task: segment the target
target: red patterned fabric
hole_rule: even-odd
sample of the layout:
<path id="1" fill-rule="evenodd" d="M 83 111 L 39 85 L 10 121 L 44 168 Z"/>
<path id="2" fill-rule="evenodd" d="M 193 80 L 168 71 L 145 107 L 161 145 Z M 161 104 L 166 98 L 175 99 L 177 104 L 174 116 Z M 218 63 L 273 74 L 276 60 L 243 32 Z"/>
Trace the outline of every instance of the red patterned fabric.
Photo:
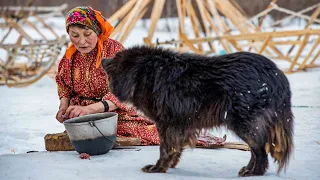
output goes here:
<path id="1" fill-rule="evenodd" d="M 66 97 L 70 99 L 70 105 L 79 105 L 84 106 L 98 102 L 102 100 L 109 100 L 115 104 L 118 108 L 115 112 L 119 114 L 117 134 L 120 137 L 139 137 L 141 140 L 143 145 L 155 145 L 159 144 L 159 140 L 156 128 L 152 121 L 142 116 L 138 116 L 135 110 L 126 106 L 125 104 L 119 102 L 115 96 L 110 91 L 108 87 L 108 79 L 102 67 L 96 68 L 95 64 L 97 49 L 95 48 L 90 54 L 82 54 L 78 51 L 73 55 L 71 61 L 65 57 L 63 57 L 59 64 L 56 78 L 56 82 L 58 87 L 58 92 L 59 98 Z M 102 54 L 103 58 L 108 58 L 113 57 L 116 53 L 124 48 L 120 43 L 111 39 L 107 39 L 103 45 L 103 52 Z M 97 101 L 93 99 L 98 98 Z"/>

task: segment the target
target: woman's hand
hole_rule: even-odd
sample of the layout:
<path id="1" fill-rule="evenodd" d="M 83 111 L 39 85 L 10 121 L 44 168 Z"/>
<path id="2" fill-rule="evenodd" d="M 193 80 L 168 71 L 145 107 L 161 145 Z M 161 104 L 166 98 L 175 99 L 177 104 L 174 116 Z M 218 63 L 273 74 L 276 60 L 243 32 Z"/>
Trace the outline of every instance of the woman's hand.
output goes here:
<path id="1" fill-rule="evenodd" d="M 60 108 L 56 115 L 56 119 L 61 123 L 65 120 L 64 117 L 65 111 L 66 113 L 67 108 Z"/>
<path id="2" fill-rule="evenodd" d="M 69 98 L 66 98 L 64 97 L 60 99 L 60 103 L 59 110 L 56 115 L 56 119 L 61 123 L 65 120 L 64 115 L 67 109 L 68 109 L 69 103 Z"/>
<path id="3" fill-rule="evenodd" d="M 64 119 L 68 119 L 76 117 L 95 113 L 91 107 L 87 106 L 69 106 L 65 113 L 64 114 Z"/>

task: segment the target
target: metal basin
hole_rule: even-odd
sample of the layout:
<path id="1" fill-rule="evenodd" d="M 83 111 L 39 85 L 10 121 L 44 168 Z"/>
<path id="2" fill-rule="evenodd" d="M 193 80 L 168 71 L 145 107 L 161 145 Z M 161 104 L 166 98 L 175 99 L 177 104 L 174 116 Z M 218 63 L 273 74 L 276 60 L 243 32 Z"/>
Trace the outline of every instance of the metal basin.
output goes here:
<path id="1" fill-rule="evenodd" d="M 64 125 L 66 129 L 67 133 L 74 148 L 79 154 L 86 153 L 92 155 L 98 155 L 107 153 L 113 146 L 114 142 L 116 142 L 117 124 L 118 114 L 111 112 L 92 114 L 74 118 L 64 121 Z"/>

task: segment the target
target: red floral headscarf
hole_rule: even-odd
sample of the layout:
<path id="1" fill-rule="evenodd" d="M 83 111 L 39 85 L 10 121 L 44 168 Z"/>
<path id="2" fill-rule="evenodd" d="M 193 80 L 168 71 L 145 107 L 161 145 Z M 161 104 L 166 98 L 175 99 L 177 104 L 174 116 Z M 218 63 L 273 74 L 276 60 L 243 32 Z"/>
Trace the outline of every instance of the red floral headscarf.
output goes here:
<path id="1" fill-rule="evenodd" d="M 67 13 L 66 18 L 66 28 L 67 32 L 70 25 L 75 24 L 85 25 L 86 26 L 91 29 L 98 35 L 97 50 L 96 68 L 100 68 L 99 67 L 101 63 L 101 59 L 103 47 L 103 42 L 108 39 L 108 38 L 113 30 L 113 28 L 111 24 L 107 21 L 105 19 L 101 14 L 100 12 L 95 10 L 90 7 L 77 7 L 72 9 Z M 66 51 L 66 57 L 67 59 L 71 59 L 72 55 L 76 52 L 76 48 L 72 42 L 71 44 Z"/>

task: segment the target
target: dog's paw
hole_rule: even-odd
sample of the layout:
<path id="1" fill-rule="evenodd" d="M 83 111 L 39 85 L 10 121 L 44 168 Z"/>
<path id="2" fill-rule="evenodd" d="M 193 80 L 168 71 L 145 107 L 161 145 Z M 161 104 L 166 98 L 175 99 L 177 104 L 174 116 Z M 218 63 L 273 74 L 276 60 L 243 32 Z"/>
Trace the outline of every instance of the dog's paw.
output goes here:
<path id="1" fill-rule="evenodd" d="M 162 167 L 157 167 L 154 165 L 147 165 L 143 167 L 142 170 L 143 172 L 150 173 L 164 173 L 168 170 Z"/>
<path id="2" fill-rule="evenodd" d="M 253 176 L 253 174 L 252 174 L 250 169 L 246 169 L 248 168 L 245 166 L 241 168 L 238 174 L 238 175 L 242 177 Z"/>

